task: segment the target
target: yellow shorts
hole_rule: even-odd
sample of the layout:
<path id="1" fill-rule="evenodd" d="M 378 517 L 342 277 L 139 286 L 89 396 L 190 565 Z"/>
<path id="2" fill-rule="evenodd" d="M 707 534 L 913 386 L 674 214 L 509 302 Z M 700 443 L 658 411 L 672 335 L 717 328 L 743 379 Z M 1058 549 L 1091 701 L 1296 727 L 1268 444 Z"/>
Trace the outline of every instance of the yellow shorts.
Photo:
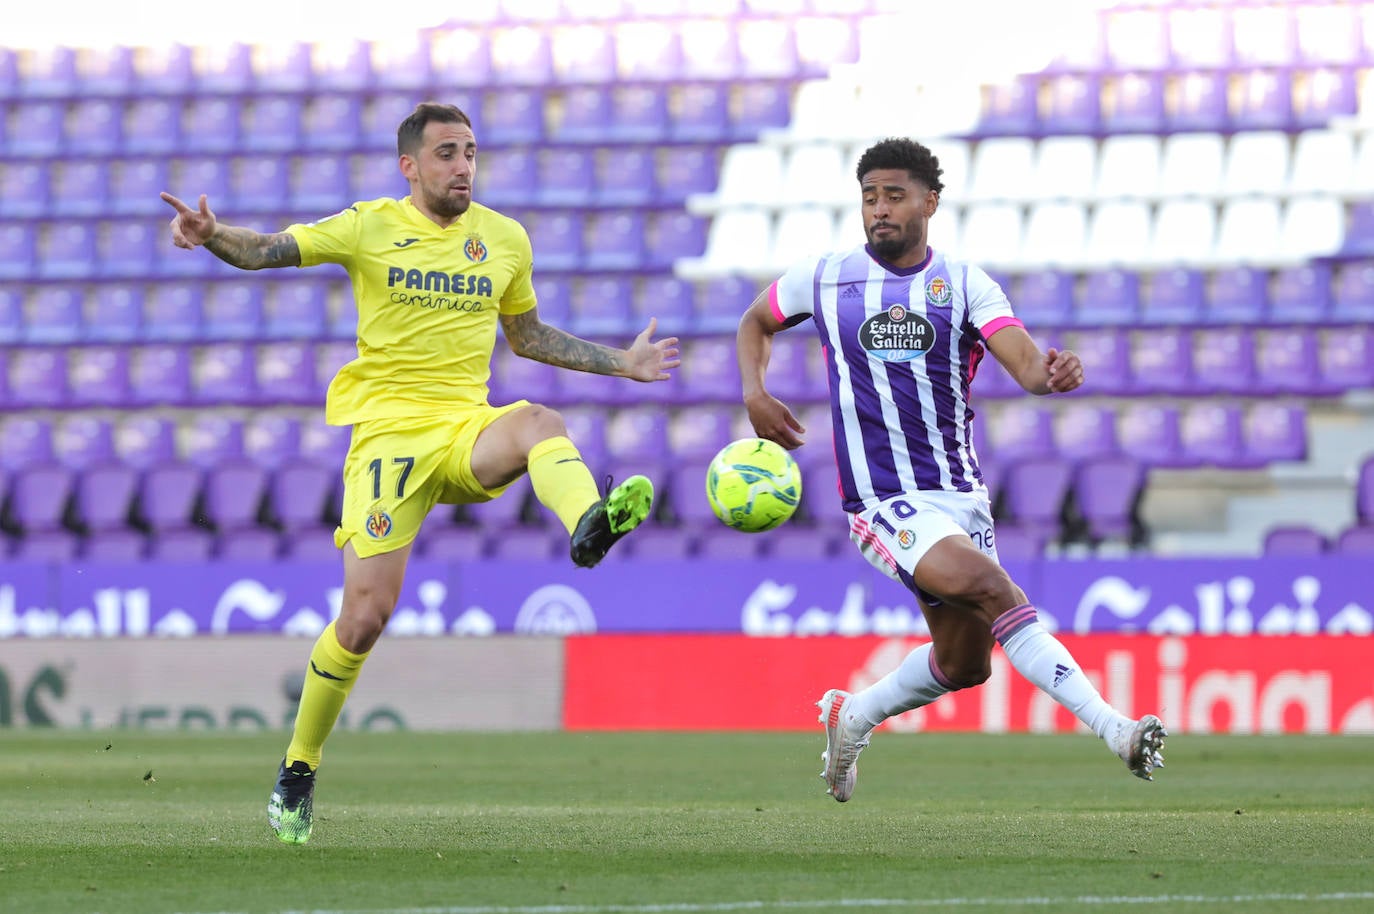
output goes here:
<path id="1" fill-rule="evenodd" d="M 484 405 L 462 408 L 441 417 L 375 419 L 355 424 L 344 468 L 344 492 L 340 523 L 334 534 L 335 545 L 341 549 L 350 541 L 360 558 L 393 551 L 412 542 L 427 515 L 436 503 L 457 504 L 486 502 L 500 495 L 510 484 L 491 489 L 483 487 L 472 474 L 471 454 L 478 435 L 499 417 L 530 404 L 525 399 L 503 406 Z"/>

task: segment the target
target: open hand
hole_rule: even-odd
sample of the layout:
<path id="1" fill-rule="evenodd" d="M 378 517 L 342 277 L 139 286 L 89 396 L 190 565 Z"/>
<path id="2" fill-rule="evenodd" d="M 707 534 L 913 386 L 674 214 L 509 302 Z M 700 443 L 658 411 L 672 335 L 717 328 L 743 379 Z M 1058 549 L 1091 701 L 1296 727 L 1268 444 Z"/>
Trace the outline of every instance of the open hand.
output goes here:
<path id="1" fill-rule="evenodd" d="M 656 341 L 651 340 L 656 328 L 656 318 L 651 318 L 647 327 L 637 336 L 627 351 L 625 376 L 632 379 L 646 382 L 668 380 L 671 376 L 667 369 L 677 368 L 681 363 L 677 337 L 671 337 Z"/>
<path id="2" fill-rule="evenodd" d="M 159 196 L 176 210 L 176 214 L 171 221 L 172 238 L 175 245 L 181 248 L 190 249 L 206 243 L 213 235 L 217 226 L 216 217 L 208 207 L 207 195 L 202 194 L 199 198 L 199 211 L 193 210 L 178 198 L 164 191 Z"/>

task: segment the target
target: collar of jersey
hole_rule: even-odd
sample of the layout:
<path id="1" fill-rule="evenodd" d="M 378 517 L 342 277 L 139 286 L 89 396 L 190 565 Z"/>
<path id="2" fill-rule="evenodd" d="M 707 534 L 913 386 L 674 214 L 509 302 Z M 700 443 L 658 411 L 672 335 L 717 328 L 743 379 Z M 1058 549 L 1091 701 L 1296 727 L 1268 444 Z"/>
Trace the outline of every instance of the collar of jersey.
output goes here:
<path id="1" fill-rule="evenodd" d="M 897 275 L 906 276 L 914 276 L 926 270 L 933 261 L 934 249 L 928 245 L 926 258 L 915 267 L 903 268 L 893 265 L 877 255 L 869 244 L 865 244 L 865 248 L 869 256 L 883 266 L 887 271 Z"/>
<path id="2" fill-rule="evenodd" d="M 420 212 L 413 202 L 411 195 L 407 195 L 400 201 L 407 217 L 412 223 L 418 226 L 423 226 L 428 230 L 435 233 L 466 232 L 466 220 L 471 211 L 471 203 L 468 211 L 461 216 L 447 227 L 442 228 Z"/>

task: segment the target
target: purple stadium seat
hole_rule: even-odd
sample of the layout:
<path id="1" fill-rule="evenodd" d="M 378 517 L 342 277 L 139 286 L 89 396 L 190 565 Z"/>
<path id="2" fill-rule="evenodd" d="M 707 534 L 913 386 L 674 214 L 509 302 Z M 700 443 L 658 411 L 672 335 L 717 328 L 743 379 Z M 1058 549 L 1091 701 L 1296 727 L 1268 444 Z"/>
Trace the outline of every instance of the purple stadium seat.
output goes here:
<path id="1" fill-rule="evenodd" d="M 336 564 L 340 561 L 341 555 L 340 550 L 334 545 L 332 527 L 302 531 L 286 531 L 280 535 L 281 558 L 299 562 L 329 563 Z"/>
<path id="2" fill-rule="evenodd" d="M 1060 409 L 1054 421 L 1054 439 L 1058 455 L 1068 460 L 1077 461 L 1117 455 L 1119 451 L 1116 428 L 1116 411 L 1109 407 L 1072 403 Z"/>
<path id="3" fill-rule="evenodd" d="M 560 525 L 557 530 L 545 527 L 516 527 L 486 530 L 487 550 L 486 557 L 490 560 L 501 560 L 519 562 L 538 562 L 562 559 L 566 562 L 569 551 L 569 541 L 566 533 Z"/>
<path id="4" fill-rule="evenodd" d="M 735 88 L 736 96 L 730 110 L 730 136 L 736 142 L 747 142 L 756 139 L 763 129 L 787 127 L 791 119 L 791 88 L 784 84 L 769 82 L 748 82 Z"/>
<path id="5" fill-rule="evenodd" d="M 1038 270 L 1024 275 L 1015 284 L 1015 289 L 1006 289 L 1018 316 L 1031 328 L 1049 328 L 1066 326 L 1072 322 L 1074 311 L 1074 277 L 1070 273 L 1052 270 Z"/>
<path id="6" fill-rule="evenodd" d="M 657 201 L 669 205 L 681 204 L 691 194 L 714 192 L 718 187 L 720 165 L 719 154 L 715 146 L 684 145 L 667 147 L 660 152 L 656 183 L 658 188 Z M 704 231 L 699 252 L 704 250 Z"/>
<path id="7" fill-rule="evenodd" d="M 643 266 L 646 256 L 644 237 L 646 224 L 643 213 L 636 210 L 600 210 L 589 215 L 585 231 L 586 253 L 583 266 L 588 270 L 631 271 Z"/>
<path id="8" fill-rule="evenodd" d="M 721 143 L 730 140 L 730 95 L 727 85 L 720 83 L 692 83 L 681 86 L 677 93 L 670 130 L 672 140 L 678 142 L 689 142 Z"/>
<path id="9" fill-rule="evenodd" d="M 22 336 L 24 322 L 23 313 L 23 295 L 18 286 L 0 286 L 0 345 L 9 345 L 19 342 Z M 0 385 L 2 385 L 4 372 L 0 370 Z"/>
<path id="10" fill-rule="evenodd" d="M 103 416 L 77 413 L 60 422 L 54 434 L 54 448 L 57 461 L 64 466 L 79 470 L 116 460 L 113 437 L 113 426 L 110 419 Z"/>
<path id="11" fill-rule="evenodd" d="M 1318 354 L 1318 331 L 1311 327 L 1293 326 L 1262 331 L 1256 333 L 1255 352 L 1256 385 L 1251 392 L 1258 394 L 1286 393 L 1315 396 L 1323 393 Z"/>
<path id="12" fill-rule="evenodd" d="M 587 205 L 594 199 L 594 155 L 591 149 L 572 147 L 549 147 L 535 153 L 536 171 L 534 176 L 538 203 L 551 207 L 570 207 Z M 525 195 L 529 194 L 528 185 L 530 176 L 527 172 L 523 177 L 525 182 Z"/>
<path id="13" fill-rule="evenodd" d="M 151 538 L 147 555 L 148 560 L 155 562 L 180 563 L 201 563 L 209 561 L 213 557 L 215 546 L 214 535 L 204 528 L 182 527 L 159 532 Z"/>
<path id="14" fill-rule="evenodd" d="M 655 155 L 651 148 L 640 146 L 613 146 L 600 148 L 595 152 L 595 198 L 598 203 L 615 206 L 641 206 L 653 203 L 658 193 Z"/>
<path id="15" fill-rule="evenodd" d="M 758 293 L 759 285 L 754 281 L 741 276 L 726 276 L 706 280 L 700 284 L 697 291 L 696 320 L 697 333 L 734 335 L 740 317 L 749 306 Z"/>
<path id="16" fill-rule="evenodd" d="M 1134 456 L 1149 466 L 1178 467 L 1190 465 L 1193 461 L 1184 454 L 1182 449 L 1179 412 L 1177 407 L 1163 403 L 1148 400 L 1132 403 L 1121 411 L 1117 424 L 1122 453 Z"/>
<path id="17" fill-rule="evenodd" d="M 1078 325 L 1089 326 L 1115 326 L 1138 323 L 1140 312 L 1140 278 L 1135 272 L 1117 269 L 1089 272 L 1084 278 L 1075 302 L 1075 320 Z"/>
<path id="18" fill-rule="evenodd" d="M 492 361 L 492 376 L 489 383 L 491 391 L 491 403 L 507 403 L 523 398 L 549 405 L 556 405 L 565 401 L 561 388 L 565 371 L 554 366 L 519 356 L 505 346 L 497 346 Z"/>
<path id="19" fill-rule="evenodd" d="M 426 527 L 416 542 L 416 551 L 423 557 L 430 560 L 460 562 L 481 560 L 487 556 L 487 537 L 482 527 L 450 525 L 433 528 Z"/>
<path id="20" fill-rule="evenodd" d="M 1324 128 L 1338 117 L 1350 117 L 1359 114 L 1359 91 L 1355 71 L 1343 68 L 1319 68 L 1294 72 L 1293 77 L 1290 120 L 1298 129 Z"/>
<path id="21" fill-rule="evenodd" d="M 373 150 L 388 149 L 394 151 L 398 125 L 414 110 L 415 102 L 411 92 L 392 92 L 368 96 L 363 102 L 360 114 L 360 143 L 363 148 Z M 388 164 L 390 173 L 400 180 L 396 162 L 393 158 Z M 480 139 L 484 143 L 489 142 L 484 134 Z M 377 157 L 369 156 L 367 161 L 375 161 Z M 468 110 L 468 115 L 476 115 L 476 111 Z"/>
<path id="22" fill-rule="evenodd" d="M 306 213 L 325 212 L 337 207 L 347 198 L 351 172 L 349 160 L 345 155 L 326 155 L 318 153 L 310 156 L 302 156 L 291 159 L 288 168 L 288 203 L 293 210 Z"/>
<path id="23" fill-rule="evenodd" d="M 263 301 L 264 321 L 264 335 L 270 339 L 314 339 L 324 335 L 328 318 L 327 286 L 320 281 L 297 280 L 273 283 L 266 290 Z"/>
<path id="24" fill-rule="evenodd" d="M 50 419 L 33 414 L 13 414 L 0 421 L 0 434 L 5 442 L 5 447 L 0 449 L 0 470 L 14 470 L 19 468 L 53 463 L 55 458 L 53 425 Z M 0 494 L 3 494 L 3 485 L 0 485 Z"/>
<path id="25" fill-rule="evenodd" d="M 140 482 L 138 469 L 122 464 L 113 463 L 87 468 L 81 473 L 76 484 L 77 513 L 85 530 L 90 533 L 102 533 L 127 529 L 129 519 Z"/>
<path id="26" fill-rule="evenodd" d="M 572 210 L 556 210 L 531 214 L 520 219 L 528 230 L 533 248 L 536 270 L 553 271 L 569 271 L 578 269 L 583 259 L 583 217 L 579 212 Z"/>
<path id="27" fill-rule="evenodd" d="M 40 564 L 63 564 L 72 561 L 80 551 L 81 543 L 79 536 L 65 530 L 52 530 L 27 535 L 19 539 L 10 555 L 11 561 L 23 563 Z"/>
<path id="28" fill-rule="evenodd" d="M 156 465 L 144 471 L 138 499 L 138 515 L 146 525 L 159 534 L 190 527 L 193 522 L 192 514 L 200 497 L 204 474 L 202 468 L 186 463 L 175 462 Z"/>
<path id="29" fill-rule="evenodd" d="M 1355 501 L 1356 515 L 1359 521 L 1364 525 L 1374 524 L 1374 458 L 1368 458 L 1360 465 L 1356 483 Z"/>
<path id="30" fill-rule="evenodd" d="M 637 331 L 648 325 L 648 319 L 652 317 L 658 320 L 657 330 L 660 336 L 672 336 L 685 334 L 693 325 L 695 308 L 695 289 L 689 282 L 670 275 L 659 274 L 643 277 L 632 302 L 632 323 Z"/>
<path id="31" fill-rule="evenodd" d="M 536 518 L 540 525 L 547 525 L 549 512 L 535 499 L 529 477 L 525 475 L 516 480 L 503 494 L 493 500 L 464 506 L 467 516 L 484 530 L 503 530 L 521 526 L 526 513 Z"/>
<path id="32" fill-rule="evenodd" d="M 1367 556 L 1374 555 L 1374 525 L 1357 525 L 1348 528 L 1341 533 L 1333 545 L 1332 552 L 1344 555 L 1356 555 Z"/>
<path id="33" fill-rule="evenodd" d="M 14 160 L 0 163 L 0 216 L 7 219 L 37 217 L 47 215 L 49 211 L 49 201 L 50 177 L 48 163 L 43 161 Z"/>
<path id="34" fill-rule="evenodd" d="M 350 427 L 329 425 L 324 421 L 323 410 L 312 410 L 301 422 L 300 455 L 302 459 L 317 462 L 329 467 L 342 468 L 349 445 L 351 433 Z"/>
<path id="35" fill-rule="evenodd" d="M 1350 390 L 1374 388 L 1374 330 L 1367 326 L 1334 328 L 1322 334 L 1318 357 L 1321 388 L 1328 393 L 1342 393 Z"/>
<path id="36" fill-rule="evenodd" d="M 1231 95 L 1230 116 L 1230 128 L 1238 130 L 1288 129 L 1293 123 L 1293 94 L 1290 74 L 1266 70 L 1253 70 L 1236 74 L 1237 85 Z"/>
<path id="37" fill-rule="evenodd" d="M 667 452 L 667 433 L 668 419 L 662 410 L 653 406 L 621 408 L 609 416 L 605 428 L 606 455 L 610 461 L 624 463 L 659 461 Z"/>
<path id="38" fill-rule="evenodd" d="M 13 473 L 10 485 L 9 511 L 13 522 L 28 535 L 62 529 L 64 515 L 75 488 L 76 473 L 69 468 L 54 465 L 18 467 Z"/>
<path id="39" fill-rule="evenodd" d="M 1256 379 L 1254 334 L 1250 329 L 1242 327 L 1221 327 L 1194 333 L 1192 365 L 1197 389 L 1226 393 L 1244 393 L 1253 389 Z"/>
<path id="40" fill-rule="evenodd" d="M 1312 556 L 1327 553 L 1330 545 L 1325 535 L 1310 527 L 1299 525 L 1285 525 L 1271 528 L 1266 532 L 1263 541 L 1263 553 L 1266 557 L 1273 556 Z"/>
<path id="41" fill-rule="evenodd" d="M 677 371 L 677 398 L 683 402 L 709 401 L 738 402 L 740 395 L 740 382 L 735 353 L 734 340 L 721 336 L 700 336 L 681 342 L 682 364 Z"/>
<path id="42" fill-rule="evenodd" d="M 125 283 L 104 282 L 93 289 L 88 289 L 83 304 L 83 323 L 85 339 L 92 342 L 110 343 L 137 341 L 142 335 L 143 292 L 141 286 Z"/>
<path id="43" fill-rule="evenodd" d="M 1051 457 L 1033 457 L 1012 463 L 1006 474 L 1004 508 L 1009 515 L 1013 525 L 1047 533 L 1057 540 L 1061 514 L 1073 477 L 1073 467 L 1071 463 Z"/>
<path id="44" fill-rule="evenodd" d="M 362 104 L 358 96 L 351 94 L 324 94 L 312 96 L 306 103 L 301 115 L 301 148 L 316 151 L 349 151 L 359 147 L 361 140 L 361 120 Z"/>
<path id="45" fill-rule="evenodd" d="M 131 405 L 184 405 L 189 402 L 191 389 L 191 351 L 188 347 L 176 344 L 139 346 L 131 352 L 130 371 Z"/>
<path id="46" fill-rule="evenodd" d="M 1079 355 L 1084 367 L 1085 384 L 1096 394 L 1115 395 L 1130 393 L 1134 385 L 1132 374 L 1132 342 L 1130 333 L 1123 328 L 1104 328 L 1100 330 L 1075 333 L 1068 348 Z M 982 371 L 989 371 L 994 366 L 989 366 Z"/>
<path id="47" fill-rule="evenodd" d="M 1038 82 L 1034 77 L 1023 76 L 985 87 L 980 115 L 976 131 L 980 136 L 1029 135 L 1037 130 Z"/>
<path id="48" fill-rule="evenodd" d="M 667 93 L 663 88 L 639 84 L 616 86 L 611 93 L 611 118 L 606 137 L 612 141 L 620 143 L 651 144 L 668 140 L 671 130 L 671 119 Z"/>
<path id="49" fill-rule="evenodd" d="M 1129 393 L 1138 394 L 1166 394 L 1185 395 L 1197 390 L 1191 370 L 1193 337 L 1190 331 L 1181 327 L 1166 327 L 1151 330 L 1133 332 L 1131 336 Z M 1087 384 L 1096 389 L 1098 385 L 1095 376 L 1087 378 Z"/>
<path id="50" fill-rule="evenodd" d="M 212 551 L 215 559 L 220 561 L 239 562 L 272 562 L 278 559 L 282 551 L 282 539 L 277 532 L 264 527 L 248 527 L 235 529 L 221 534 L 216 538 Z"/>
<path id="51" fill-rule="evenodd" d="M 128 154 L 144 156 L 175 154 L 183 149 L 181 125 L 182 109 L 180 100 L 175 98 L 145 97 L 132 99 L 127 103 L 124 115 L 123 151 Z"/>
<path id="52" fill-rule="evenodd" d="M 242 461 L 245 457 L 243 420 L 235 416 L 212 411 L 202 411 L 194 414 L 182 424 L 182 435 L 179 445 L 179 452 L 185 461 L 200 468 L 209 468 L 222 464 Z"/>
<path id="53" fill-rule="evenodd" d="M 659 524 L 643 525 L 616 550 L 625 549 L 632 558 L 641 561 L 683 560 L 693 556 L 694 539 L 688 532 L 678 527 Z"/>
<path id="54" fill-rule="evenodd" d="M 1142 487 L 1145 483 L 1145 467 L 1131 456 L 1104 456 L 1082 463 L 1075 472 L 1073 483 L 1074 496 L 1078 511 L 1087 527 L 1088 536 L 1096 543 L 1107 541 L 1125 542 L 1131 539 L 1133 526 L 1132 515 Z"/>
<path id="55" fill-rule="evenodd" d="M 76 342 L 82 337 L 83 301 L 80 287 L 73 284 L 35 286 L 23 304 L 23 326 L 20 341 L 31 344 L 59 344 Z"/>
<path id="56" fill-rule="evenodd" d="M 633 326 L 630 310 L 633 293 L 633 280 L 613 273 L 579 278 L 572 283 L 570 305 L 570 331 L 581 336 L 604 336 L 621 335 L 631 331 Z"/>
<path id="57" fill-rule="evenodd" d="M 130 529 L 123 529 L 90 534 L 84 539 L 80 552 L 81 558 L 88 562 L 115 563 L 132 563 L 144 560 L 148 550 L 148 539 L 143 533 Z"/>
<path id="58" fill-rule="evenodd" d="M 203 302 L 204 290 L 199 283 L 166 283 L 156 285 L 150 288 L 144 302 L 143 326 L 145 339 L 156 342 L 191 341 L 200 338 L 203 319 Z"/>
<path id="59" fill-rule="evenodd" d="M 169 187 L 169 168 L 166 158 L 141 157 L 121 159 L 111 162 L 109 178 L 110 193 L 107 211 L 115 215 L 160 216 L 166 213 L 170 220 L 171 212 L 159 197 L 159 192 Z"/>
<path id="60" fill-rule="evenodd" d="M 1178 75 L 1175 82 L 1174 91 L 1165 95 L 1165 129 L 1170 132 L 1225 130 L 1229 127 L 1227 89 L 1227 74 L 1201 71 L 1189 71 Z"/>
<path id="61" fill-rule="evenodd" d="M 9 155 L 33 158 L 52 158 L 60 155 L 63 149 L 62 139 L 65 103 L 43 100 L 15 101 L 10 107 L 7 129 Z"/>
<path id="62" fill-rule="evenodd" d="M 470 112 L 480 132 L 481 141 L 490 145 L 499 146 L 526 144 L 537 144 L 545 139 L 543 91 L 533 88 L 519 88 L 484 93 L 480 112 Z"/>
<path id="63" fill-rule="evenodd" d="M 172 246 L 170 235 L 165 238 L 161 237 L 158 224 L 150 220 L 129 219 L 102 222 L 96 241 L 96 271 L 102 279 L 121 278 L 142 279 L 154 275 L 163 253 L 162 245 Z M 184 254 L 195 254 L 191 252 L 178 251 Z"/>
<path id="64" fill-rule="evenodd" d="M 698 530 L 695 539 L 694 556 L 702 559 L 722 561 L 754 561 L 766 559 L 766 548 L 769 537 L 765 535 L 742 533 L 716 522 L 713 526 L 707 526 Z"/>
<path id="65" fill-rule="evenodd" d="M 319 400 L 323 400 L 329 385 L 340 369 L 357 356 L 356 344 L 352 342 L 335 341 L 318 344 L 315 348 L 315 376 L 314 389 Z"/>
<path id="66" fill-rule="evenodd" d="M 372 88 L 374 76 L 371 65 L 371 51 L 369 42 L 361 39 L 342 38 L 332 41 L 314 43 L 311 48 L 311 80 L 313 88 L 326 91 L 351 91 L 356 92 Z"/>
<path id="67" fill-rule="evenodd" d="M 335 500 L 339 485 L 339 470 L 311 462 L 296 461 L 278 467 L 271 477 L 268 492 L 268 506 L 271 514 L 287 533 L 324 527 L 332 528 L 336 522 Z"/>
<path id="68" fill-rule="evenodd" d="M 669 416 L 666 430 L 667 450 L 675 459 L 700 466 L 704 473 L 704 467 L 714 455 L 734 438 L 732 426 L 734 419 L 734 410 L 732 406 L 712 404 L 700 404 L 680 408 Z"/>
<path id="69" fill-rule="evenodd" d="M 22 407 L 60 407 L 68 405 L 68 362 L 65 350 L 59 347 L 19 347 L 9 353 L 8 376 L 9 400 L 12 405 Z"/>
<path id="70" fill-rule="evenodd" d="M 1097 76 L 1091 74 L 1071 73 L 1048 78 L 1040 87 L 1039 114 L 1039 129 L 1049 134 L 1084 134 L 1096 132 L 1100 118 L 1101 85 Z"/>
<path id="71" fill-rule="evenodd" d="M 221 534 L 254 527 L 267 490 L 269 476 L 265 469 L 251 462 L 231 462 L 213 465 L 207 468 L 204 485 L 204 510 L 207 519 Z"/>
<path id="72" fill-rule="evenodd" d="M 64 148 L 87 154 L 106 156 L 114 155 L 120 150 L 122 143 L 123 104 L 117 100 L 86 97 L 72 103 L 64 119 L 62 134 Z"/>
<path id="73" fill-rule="evenodd" d="M 145 48 L 133 59 L 135 90 L 138 95 L 173 95 L 185 92 L 187 86 L 193 82 L 192 51 L 189 45 L 171 44 Z"/>
<path id="74" fill-rule="evenodd" d="M 224 342 L 205 346 L 197 351 L 191 366 L 192 400 L 199 404 L 243 404 L 256 402 L 260 393 L 256 382 L 255 371 L 256 367 L 255 352 L 251 345 L 237 342 Z"/>
<path id="75" fill-rule="evenodd" d="M 646 229 L 644 266 L 648 269 L 670 271 L 676 260 L 701 256 L 706 248 L 708 220 L 683 211 L 657 211 L 649 220 Z"/>
<path id="76" fill-rule="evenodd" d="M 1256 466 L 1264 466 L 1277 461 L 1300 461 L 1306 459 L 1307 449 L 1306 414 L 1301 405 L 1272 400 L 1262 400 L 1251 405 L 1245 415 L 1243 423 L 1244 454 L 1246 462 Z"/>
<path id="77" fill-rule="evenodd" d="M 201 331 L 204 337 L 211 340 L 246 340 L 256 338 L 262 334 L 263 322 L 263 283 L 249 280 L 232 280 L 212 284 L 207 288 L 203 303 L 203 320 Z"/>
<path id="78" fill-rule="evenodd" d="M 76 69 L 76 50 L 69 47 L 50 47 L 32 50 L 23 61 L 23 79 L 20 85 L 23 95 L 31 97 L 54 97 L 69 96 L 77 93 L 79 85 Z"/>
<path id="79" fill-rule="evenodd" d="M 1340 250 L 1340 254 L 1351 257 L 1367 257 L 1374 253 L 1374 201 L 1356 201 L 1348 204 L 1348 222 Z"/>
<path id="80" fill-rule="evenodd" d="M 1011 462 L 1041 457 L 1054 453 L 1053 432 L 1053 412 L 1027 403 L 1012 401 L 996 413 L 988 415 L 985 423 L 988 440 L 998 460 Z"/>
<path id="81" fill-rule="evenodd" d="M 1146 277 L 1140 315 L 1143 323 L 1150 325 L 1194 324 L 1202 310 L 1204 289 L 1204 278 L 1200 271 L 1183 268 L 1162 269 Z"/>
<path id="82" fill-rule="evenodd" d="M 767 373 L 768 389 L 780 399 L 797 407 L 806 402 L 826 399 L 825 379 L 821 376 L 825 368 L 819 363 L 822 357 L 813 335 L 803 331 L 775 336 Z"/>
<path id="83" fill-rule="evenodd" d="M 1340 268 L 1333 283 L 1331 316 L 1333 320 L 1360 322 L 1374 321 L 1374 260 L 1348 262 Z"/>
<path id="84" fill-rule="evenodd" d="M 72 159 L 53 162 L 51 174 L 51 213 L 56 216 L 69 217 L 95 216 L 108 212 L 111 207 L 110 198 L 111 180 L 110 167 L 105 161 Z"/>
<path id="85" fill-rule="evenodd" d="M 1102 86 L 1102 99 L 1100 115 L 1101 129 L 1107 135 L 1134 133 L 1158 133 L 1163 131 L 1165 122 L 1165 81 L 1162 73 L 1130 72 L 1105 75 Z"/>
<path id="86" fill-rule="evenodd" d="M 1263 270 L 1251 267 L 1239 266 L 1222 268 L 1212 273 L 1207 291 L 1205 322 L 1214 324 L 1221 323 L 1252 324 L 1263 321 L 1269 310 L 1268 276 Z"/>
<path id="87" fill-rule="evenodd" d="M 506 149 L 482 162 L 476 184 L 476 197 L 484 204 L 498 209 L 522 204 L 528 201 L 531 185 L 537 180 L 539 159 L 533 150 L 514 148 Z"/>
<path id="88" fill-rule="evenodd" d="M 200 48 L 192 62 L 195 89 L 197 95 L 238 94 L 247 93 L 253 89 L 253 77 L 252 68 L 253 46 L 240 42 L 231 42 Z"/>
<path id="89" fill-rule="evenodd" d="M 114 446 L 120 462 L 137 470 L 143 470 L 155 465 L 173 462 L 176 456 L 176 427 L 171 419 L 145 412 L 127 412 L 118 420 L 114 432 Z"/>
<path id="90" fill-rule="evenodd" d="M 1331 303 L 1331 269 L 1323 264 L 1306 264 L 1276 271 L 1272 281 L 1271 302 L 1268 314 L 1270 322 L 1308 323 L 1323 322 Z"/>
<path id="91" fill-rule="evenodd" d="M 611 137 L 613 116 L 611 95 L 600 85 L 571 86 L 563 95 L 560 117 L 550 123 L 547 135 L 548 141 L 556 143 L 588 143 L 607 142 Z"/>
<path id="92" fill-rule="evenodd" d="M 253 372 L 255 396 L 265 403 L 322 405 L 321 392 L 317 390 L 316 360 L 313 343 L 303 341 L 284 341 L 258 345 L 255 350 Z"/>
<path id="93" fill-rule="evenodd" d="M 369 50 L 373 84 L 379 89 L 425 93 L 434 81 L 430 35 L 425 32 L 412 32 L 408 34 L 372 41 Z"/>
<path id="94" fill-rule="evenodd" d="M 128 348 L 117 346 L 90 346 L 71 350 L 68 381 L 69 401 L 74 406 L 101 406 L 124 407 L 130 398 L 130 369 Z"/>
<path id="95" fill-rule="evenodd" d="M 680 465 L 669 469 L 664 481 L 663 506 L 669 516 L 684 530 L 694 532 L 721 524 L 713 512 L 705 492 L 705 464 L 694 463 Z"/>
<path id="96" fill-rule="evenodd" d="M 262 154 L 256 155 L 237 156 L 230 160 L 229 199 L 224 202 L 224 208 L 234 212 L 277 212 L 289 198 L 288 189 L 288 160 L 283 156 Z"/>
<path id="97" fill-rule="evenodd" d="M 96 273 L 97 225 L 91 221 L 45 222 L 40 228 L 35 247 L 35 261 L 37 277 L 45 279 L 85 279 L 93 277 Z"/>
<path id="98" fill-rule="evenodd" d="M 1231 467 L 1242 468 L 1254 465 L 1245 453 L 1243 426 L 1243 411 L 1239 406 L 1214 400 L 1202 400 L 1194 403 L 1182 414 L 1180 422 L 1180 442 L 1185 456 L 1195 463 L 1226 468 Z"/>
<path id="99" fill-rule="evenodd" d="M 763 544 L 767 557 L 774 560 L 819 561 L 835 557 L 837 544 L 835 539 L 820 529 L 789 523 L 778 529 L 769 533 Z"/>
<path id="100" fill-rule="evenodd" d="M 301 444 L 301 420 L 296 414 L 283 411 L 264 411 L 255 413 L 245 421 L 243 436 L 245 456 L 257 465 L 269 469 L 274 469 L 299 459 Z"/>
<path id="101" fill-rule="evenodd" d="M 558 326 L 563 326 L 570 317 L 571 311 L 571 281 L 569 277 L 554 274 L 545 276 L 536 268 L 534 282 L 540 316 L 543 321 Z"/>
<path id="102" fill-rule="evenodd" d="M 241 107 L 239 98 L 207 96 L 189 99 L 181 114 L 182 149 L 187 153 L 195 155 L 210 153 L 232 153 L 241 148 L 241 133 L 240 129 Z"/>
<path id="103" fill-rule="evenodd" d="M 0 224 L 0 280 L 14 280 L 27 279 L 33 276 L 37 243 L 37 231 L 33 224 L 9 222 Z"/>

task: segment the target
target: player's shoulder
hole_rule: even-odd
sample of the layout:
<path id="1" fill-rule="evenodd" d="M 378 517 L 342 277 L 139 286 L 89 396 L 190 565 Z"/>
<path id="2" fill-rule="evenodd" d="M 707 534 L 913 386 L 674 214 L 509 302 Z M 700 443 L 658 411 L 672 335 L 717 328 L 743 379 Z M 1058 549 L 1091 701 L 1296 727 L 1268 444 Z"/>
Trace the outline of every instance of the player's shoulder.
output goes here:
<path id="1" fill-rule="evenodd" d="M 947 252 L 937 248 L 932 250 L 932 258 L 928 269 L 941 270 L 949 275 L 951 281 L 966 285 L 972 289 L 998 285 L 995 279 L 981 266 L 963 257 L 956 252 Z"/>

